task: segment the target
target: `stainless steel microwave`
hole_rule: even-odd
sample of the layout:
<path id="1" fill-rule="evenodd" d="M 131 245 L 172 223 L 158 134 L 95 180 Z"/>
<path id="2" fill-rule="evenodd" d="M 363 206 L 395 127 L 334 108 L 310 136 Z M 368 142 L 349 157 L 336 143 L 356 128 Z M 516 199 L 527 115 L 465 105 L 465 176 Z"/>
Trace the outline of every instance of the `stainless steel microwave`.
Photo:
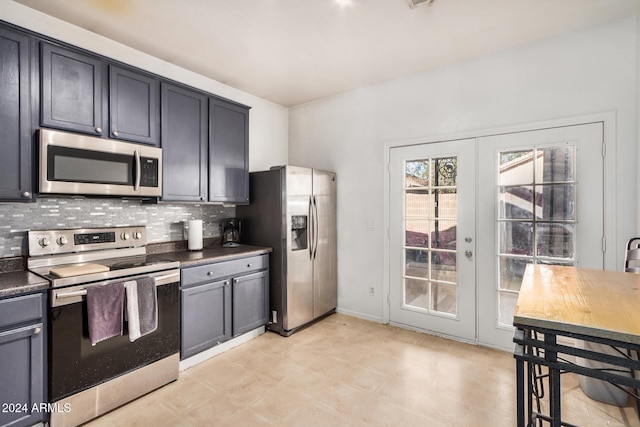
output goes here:
<path id="1" fill-rule="evenodd" d="M 40 129 L 39 134 L 39 193 L 47 194 L 159 197 L 162 193 L 162 152 L 160 148 L 45 129 Z"/>

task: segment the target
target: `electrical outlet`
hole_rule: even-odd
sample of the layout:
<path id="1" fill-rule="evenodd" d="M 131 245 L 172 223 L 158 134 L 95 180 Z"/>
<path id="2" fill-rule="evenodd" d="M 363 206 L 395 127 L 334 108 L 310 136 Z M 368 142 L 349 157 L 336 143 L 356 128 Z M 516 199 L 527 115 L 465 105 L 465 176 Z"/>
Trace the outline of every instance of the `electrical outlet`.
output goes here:
<path id="1" fill-rule="evenodd" d="M 375 295 L 375 288 L 373 287 L 369 287 L 369 295 Z"/>

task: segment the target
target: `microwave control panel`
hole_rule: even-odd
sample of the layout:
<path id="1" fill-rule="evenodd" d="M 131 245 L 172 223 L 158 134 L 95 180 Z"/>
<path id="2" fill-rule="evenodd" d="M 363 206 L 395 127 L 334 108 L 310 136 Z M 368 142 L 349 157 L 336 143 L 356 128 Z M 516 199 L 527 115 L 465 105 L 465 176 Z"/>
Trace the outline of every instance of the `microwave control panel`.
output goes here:
<path id="1" fill-rule="evenodd" d="M 157 158 L 141 157 L 140 161 L 141 167 L 141 174 L 140 185 L 146 187 L 158 187 L 159 167 L 159 163 Z"/>

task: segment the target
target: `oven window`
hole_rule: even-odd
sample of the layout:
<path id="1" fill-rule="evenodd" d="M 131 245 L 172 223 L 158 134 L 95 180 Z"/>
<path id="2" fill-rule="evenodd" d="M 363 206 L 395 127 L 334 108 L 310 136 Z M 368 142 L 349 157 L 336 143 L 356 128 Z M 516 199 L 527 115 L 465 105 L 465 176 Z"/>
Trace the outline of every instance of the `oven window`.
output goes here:
<path id="1" fill-rule="evenodd" d="M 63 147 L 50 146 L 48 162 L 48 180 L 55 181 L 128 185 L 133 185 L 133 177 L 134 159 L 132 155 L 117 154 Z"/>

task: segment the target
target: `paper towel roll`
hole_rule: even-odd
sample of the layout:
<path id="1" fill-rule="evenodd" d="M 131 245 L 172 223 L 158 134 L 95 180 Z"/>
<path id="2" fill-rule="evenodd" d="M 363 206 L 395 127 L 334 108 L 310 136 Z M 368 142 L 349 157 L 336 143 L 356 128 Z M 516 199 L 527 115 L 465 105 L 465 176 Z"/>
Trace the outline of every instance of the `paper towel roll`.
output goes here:
<path id="1" fill-rule="evenodd" d="M 188 250 L 201 250 L 203 247 L 203 224 L 202 220 L 188 220 Z"/>

